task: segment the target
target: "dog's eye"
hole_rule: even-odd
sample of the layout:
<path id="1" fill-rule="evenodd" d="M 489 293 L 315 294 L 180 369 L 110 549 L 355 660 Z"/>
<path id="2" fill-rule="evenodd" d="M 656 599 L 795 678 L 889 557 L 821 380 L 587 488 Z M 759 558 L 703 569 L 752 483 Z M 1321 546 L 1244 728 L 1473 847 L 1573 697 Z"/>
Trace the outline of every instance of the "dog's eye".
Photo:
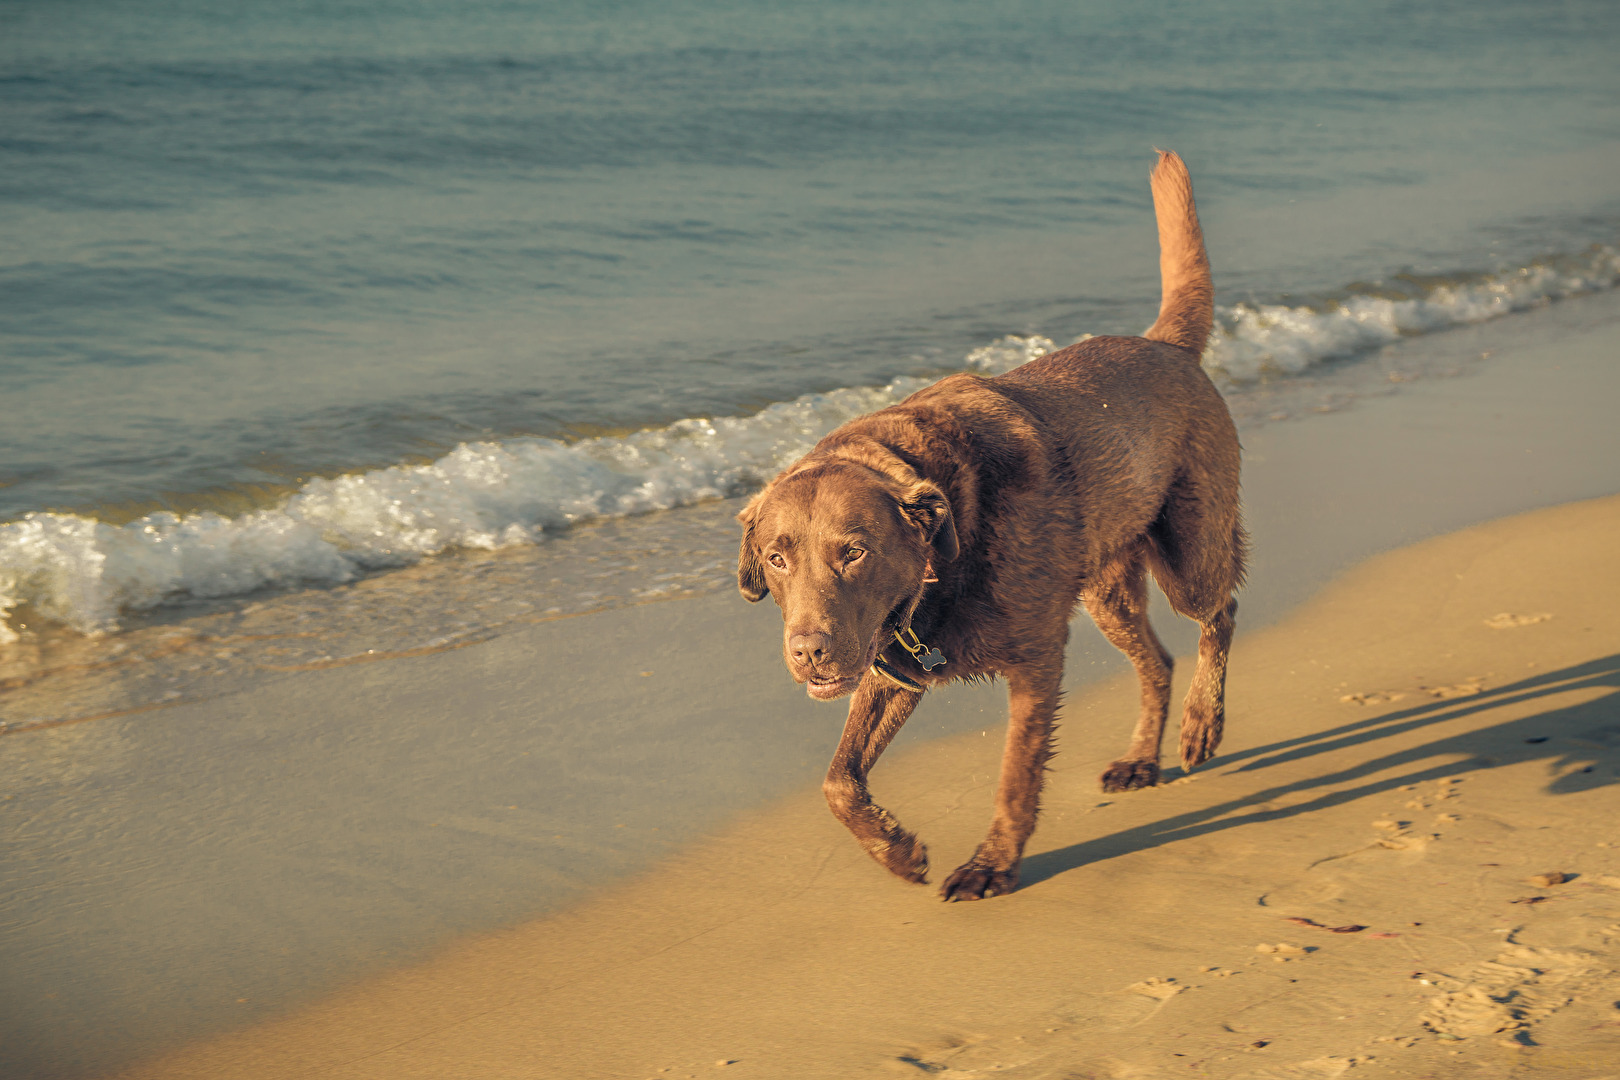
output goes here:
<path id="1" fill-rule="evenodd" d="M 866 554 L 865 550 L 857 547 L 851 547 L 845 551 L 845 561 L 852 563 L 857 561 Z"/>
<path id="2" fill-rule="evenodd" d="M 772 553 L 768 558 L 771 565 L 779 569 L 786 569 L 786 562 L 782 555 L 778 553 Z"/>

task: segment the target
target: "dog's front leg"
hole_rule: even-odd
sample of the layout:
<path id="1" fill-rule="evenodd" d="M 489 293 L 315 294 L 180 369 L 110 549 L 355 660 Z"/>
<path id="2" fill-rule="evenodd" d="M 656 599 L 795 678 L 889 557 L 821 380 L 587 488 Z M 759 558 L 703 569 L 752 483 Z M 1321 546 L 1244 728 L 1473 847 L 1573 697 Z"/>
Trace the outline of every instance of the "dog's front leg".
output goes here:
<path id="1" fill-rule="evenodd" d="M 1061 683 L 1061 664 L 1050 670 L 1044 664 L 1011 669 L 1005 673 L 1009 683 L 1009 724 L 996 799 L 996 811 L 989 833 L 970 860 L 954 871 L 941 886 L 941 897 L 948 901 L 981 899 L 1015 891 L 1023 849 L 1035 826 L 1047 763 L 1052 755 L 1052 739 Z"/>
<path id="2" fill-rule="evenodd" d="M 829 768 L 823 789 L 833 814 L 844 824 L 872 857 L 901 878 L 918 883 L 925 883 L 928 866 L 926 848 L 886 810 L 872 802 L 866 784 L 867 774 L 921 699 L 921 694 L 889 685 L 876 674 L 868 673 L 854 694 L 840 744 Z"/>

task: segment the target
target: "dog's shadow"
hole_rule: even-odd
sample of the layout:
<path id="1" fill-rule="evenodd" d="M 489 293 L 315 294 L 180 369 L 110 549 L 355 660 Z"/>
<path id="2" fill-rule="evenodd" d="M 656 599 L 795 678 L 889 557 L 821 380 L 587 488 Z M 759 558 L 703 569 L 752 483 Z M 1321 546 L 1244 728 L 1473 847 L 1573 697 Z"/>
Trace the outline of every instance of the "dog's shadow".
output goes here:
<path id="1" fill-rule="evenodd" d="M 1554 796 L 1615 784 L 1620 778 L 1620 718 L 1614 695 L 1620 691 L 1620 654 L 1606 658 L 1531 677 L 1465 698 L 1435 701 L 1214 759 L 1212 769 L 1246 762 L 1227 775 L 1253 772 L 1355 746 L 1377 747 L 1378 741 L 1490 709 L 1582 690 L 1602 689 L 1608 692 L 1579 704 L 1560 707 L 1368 759 L 1359 764 L 1303 780 L 1257 790 L 1228 801 L 1026 858 L 1020 875 L 1025 888 L 1070 870 L 1121 855 L 1246 825 L 1296 817 L 1419 782 L 1476 773 L 1540 758 L 1555 777 L 1545 789 Z M 1315 799 L 1281 808 L 1258 808 L 1285 796 L 1327 788 Z M 1392 769 L 1403 770 L 1396 775 L 1381 776 Z"/>

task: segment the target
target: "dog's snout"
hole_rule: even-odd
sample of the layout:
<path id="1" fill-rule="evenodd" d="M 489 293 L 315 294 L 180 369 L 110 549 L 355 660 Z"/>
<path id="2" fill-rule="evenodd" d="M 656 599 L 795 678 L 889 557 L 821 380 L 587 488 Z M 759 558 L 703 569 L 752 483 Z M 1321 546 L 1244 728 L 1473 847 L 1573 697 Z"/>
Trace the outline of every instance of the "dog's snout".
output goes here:
<path id="1" fill-rule="evenodd" d="M 800 665 L 816 666 L 828 659 L 831 653 L 832 643 L 830 636 L 821 632 L 793 634 L 789 641 L 789 650 L 794 661 Z"/>

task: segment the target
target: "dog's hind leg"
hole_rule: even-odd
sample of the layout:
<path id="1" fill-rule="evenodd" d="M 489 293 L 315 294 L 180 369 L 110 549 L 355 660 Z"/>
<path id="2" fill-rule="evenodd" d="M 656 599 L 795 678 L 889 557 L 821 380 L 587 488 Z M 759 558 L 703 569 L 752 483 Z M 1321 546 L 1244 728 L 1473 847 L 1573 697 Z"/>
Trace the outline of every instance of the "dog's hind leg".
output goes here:
<path id="1" fill-rule="evenodd" d="M 898 876 L 915 883 L 925 883 L 928 866 L 926 847 L 885 809 L 871 801 L 866 782 L 867 775 L 923 695 L 888 684 L 879 676 L 868 672 L 853 696 L 841 741 L 822 787 L 831 810 L 873 858 Z"/>
<path id="2" fill-rule="evenodd" d="M 1160 780 L 1160 747 L 1169 707 L 1173 659 L 1154 633 L 1148 618 L 1144 548 L 1137 545 L 1113 560 L 1089 583 L 1082 599 L 1095 624 L 1108 640 L 1131 660 L 1140 681 L 1141 711 L 1126 755 L 1110 764 L 1100 778 L 1103 792 L 1112 793 L 1153 786 Z"/>
<path id="3" fill-rule="evenodd" d="M 1180 750 L 1183 767 L 1189 771 L 1213 757 L 1223 735 L 1225 714 L 1224 689 L 1230 642 L 1235 625 L 1236 599 L 1228 597 L 1226 604 L 1200 620 L 1201 626 L 1198 661 L 1185 703 L 1180 738 Z"/>
<path id="4" fill-rule="evenodd" d="M 1009 685 L 1009 724 L 996 797 L 996 811 L 988 835 L 968 862 L 953 871 L 940 888 L 942 898 L 948 901 L 981 899 L 1015 891 L 1024 846 L 1035 827 L 1047 764 L 1052 754 L 1052 739 L 1061 689 L 1062 659 L 1068 625 L 1062 622 L 1063 636 L 1047 652 L 1055 661 L 1012 667 L 1004 672 Z"/>
<path id="5" fill-rule="evenodd" d="M 1173 494 L 1152 533 L 1154 544 L 1148 555 L 1153 574 L 1175 611 L 1201 624 L 1197 665 L 1184 707 L 1180 738 L 1181 761 L 1188 771 L 1213 757 L 1222 737 L 1225 717 L 1225 676 L 1237 605 L 1233 594 L 1242 583 L 1247 539 L 1238 514 L 1234 469 L 1229 490 L 1212 499 L 1215 482 L 1206 483 L 1202 500 L 1188 486 Z"/>

